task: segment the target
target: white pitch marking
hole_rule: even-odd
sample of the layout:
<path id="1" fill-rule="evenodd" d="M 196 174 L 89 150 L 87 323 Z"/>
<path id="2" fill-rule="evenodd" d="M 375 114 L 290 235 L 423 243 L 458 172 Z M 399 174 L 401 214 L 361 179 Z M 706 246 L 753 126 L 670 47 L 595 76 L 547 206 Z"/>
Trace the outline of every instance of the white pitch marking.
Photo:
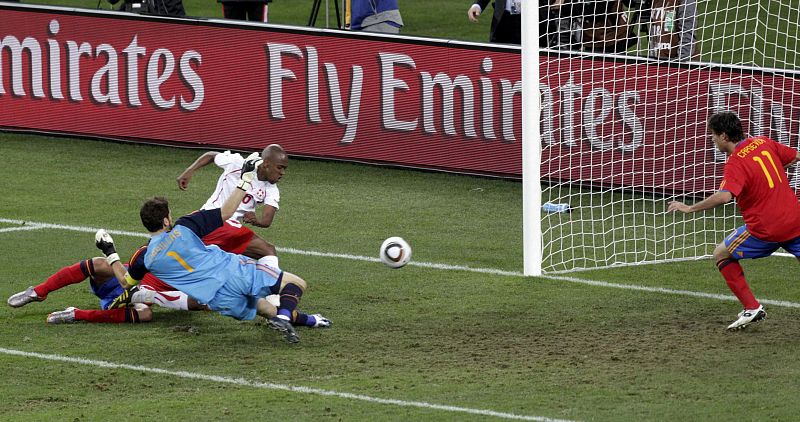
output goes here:
<path id="1" fill-rule="evenodd" d="M 80 232 L 93 233 L 100 229 L 83 226 L 76 226 L 56 224 L 35 222 L 20 220 L 0 218 L 0 223 L 16 224 L 21 225 L 30 225 L 39 228 L 50 228 L 67 230 Z M 149 238 L 150 236 L 141 232 L 135 232 L 116 230 L 106 230 L 112 234 L 116 234 L 128 236 Z"/>
<path id="2" fill-rule="evenodd" d="M 383 404 L 439 410 L 444 411 L 486 416 L 507 419 L 546 422 L 572 422 L 568 420 L 555 419 L 539 416 L 520 415 L 483 409 L 477 409 L 415 401 L 409 401 L 394 399 L 385 399 L 365 395 L 340 392 L 315 388 L 282 384 L 258 382 L 245 379 L 211 375 L 184 371 L 176 371 L 164 369 L 94 360 L 57 355 L 21 351 L 12 349 L 0 348 L 0 353 L 11 355 L 36 358 L 45 360 L 80 364 L 105 368 L 123 369 L 140 372 L 144 372 L 190 379 L 231 384 L 240 386 L 318 395 Z"/>
<path id="3" fill-rule="evenodd" d="M 19 231 L 24 231 L 42 229 L 45 227 L 33 225 L 25 225 L 27 226 L 13 227 L 12 227 L 0 229 L 0 233 Z"/>
<path id="4" fill-rule="evenodd" d="M 602 287 L 687 296 L 728 301 L 737 301 L 736 296 L 710 293 L 626 284 L 613 283 L 580 278 L 555 275 L 544 275 L 540 278 L 588 285 L 598 287 Z M 411 261 L 408 265 L 413 266 L 445 270 L 474 272 L 495 275 L 518 277 L 524 277 L 523 273 L 489 268 L 479 268 L 464 266 L 415 261 Z M 377 257 L 371 257 L 347 254 L 312 251 L 290 248 L 277 248 L 283 253 L 332 258 L 336 258 L 370 262 L 381 262 Z M 82 226 L 74 226 L 18 220 L 0 218 L 0 223 L 17 224 L 27 224 L 43 228 L 51 228 L 91 233 L 95 233 L 99 229 Z M 774 306 L 794 308 L 800 308 L 800 303 L 758 298 L 761 303 Z M 109 233 L 130 236 L 148 238 L 146 233 L 115 230 L 108 230 Z"/>

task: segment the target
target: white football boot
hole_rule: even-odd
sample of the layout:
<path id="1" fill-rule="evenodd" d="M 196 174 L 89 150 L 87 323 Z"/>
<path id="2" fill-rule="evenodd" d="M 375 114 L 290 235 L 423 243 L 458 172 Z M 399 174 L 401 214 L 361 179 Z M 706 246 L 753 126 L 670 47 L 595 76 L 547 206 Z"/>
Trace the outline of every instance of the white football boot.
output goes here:
<path id="1" fill-rule="evenodd" d="M 320 314 L 312 314 L 314 315 L 310 315 L 310 316 L 315 318 L 315 324 L 312 328 L 330 328 L 332 325 L 332 321 L 325 317 Z"/>
<path id="2" fill-rule="evenodd" d="M 75 307 L 69 307 L 64 310 L 55 312 L 49 314 L 47 318 L 47 323 L 52 324 L 75 323 Z"/>
<path id="3" fill-rule="evenodd" d="M 25 290 L 21 292 L 15 294 L 9 297 L 7 301 L 8 305 L 15 308 L 21 307 L 31 302 L 36 301 L 43 301 L 44 299 L 40 298 L 35 291 L 33 287 L 30 287 Z"/>
<path id="4" fill-rule="evenodd" d="M 763 320 L 767 315 L 762 305 L 757 308 L 750 310 L 746 309 L 742 311 L 738 314 L 738 319 L 731 324 L 726 328 L 729 330 L 735 330 L 742 329 L 746 327 L 750 324 Z"/>

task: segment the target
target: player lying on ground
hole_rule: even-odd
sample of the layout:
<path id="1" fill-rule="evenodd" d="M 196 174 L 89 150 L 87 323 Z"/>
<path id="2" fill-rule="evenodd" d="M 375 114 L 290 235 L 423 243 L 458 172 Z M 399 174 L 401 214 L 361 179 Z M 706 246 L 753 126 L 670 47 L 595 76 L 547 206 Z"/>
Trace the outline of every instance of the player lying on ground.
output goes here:
<path id="1" fill-rule="evenodd" d="M 129 285 L 135 285 L 148 272 L 208 306 L 212 310 L 240 320 L 251 320 L 257 315 L 265 317 L 272 328 L 281 332 L 289 343 L 299 342 L 299 338 L 290 322 L 293 313 L 306 287 L 306 282 L 297 276 L 241 255 L 228 253 L 215 246 L 206 246 L 201 239 L 223 225 L 226 220 L 231 217 L 250 188 L 262 160 L 246 160 L 241 171 L 241 182 L 220 209 L 201 210 L 173 221 L 168 204 L 165 198 L 153 198 L 145 202 L 139 211 L 142 222 L 151 235 L 147 248 L 136 260 L 131 262 L 127 272 L 119 261 L 110 236 L 101 236 L 98 246 L 107 257 L 116 277 L 123 280 Z M 270 294 L 280 294 L 280 302 L 276 316 L 269 315 L 269 304 L 265 297 Z"/>
<path id="2" fill-rule="evenodd" d="M 129 323 L 148 322 L 152 320 L 152 312 L 149 306 L 143 303 L 138 303 L 133 306 L 114 309 L 109 309 L 115 299 L 124 292 L 124 288 L 114 276 L 113 270 L 104 257 L 94 257 L 60 269 L 41 284 L 10 296 L 7 302 L 10 306 L 17 308 L 32 302 L 44 301 L 50 293 L 66 286 L 84 281 L 88 278 L 91 290 L 100 300 L 101 310 L 82 310 L 75 308 L 68 308 L 64 311 L 51 313 L 47 319 L 47 323 L 59 323 L 77 321 L 104 323 Z M 201 310 L 206 308 L 187 295 L 164 283 L 152 275 L 148 275 L 141 283 L 141 289 L 146 292 L 152 304 L 157 304 L 163 307 L 182 310 Z"/>
<path id="3" fill-rule="evenodd" d="M 719 150 L 728 156 L 719 190 L 707 198 L 690 206 L 676 200 L 669 204 L 668 210 L 689 213 L 710 209 L 729 202 L 735 197 L 745 224 L 735 230 L 714 249 L 713 256 L 717 266 L 729 287 L 745 308 L 734 322 L 726 328 L 732 330 L 743 328 L 766 317 L 765 309 L 755 298 L 745 278 L 739 260 L 761 258 L 769 255 L 782 247 L 800 260 L 800 205 L 794 191 L 790 186 L 785 168 L 800 160 L 800 152 L 765 137 L 744 138 L 741 120 L 732 112 L 720 112 L 711 116 L 708 126 L 712 139 Z"/>
<path id="4" fill-rule="evenodd" d="M 122 285 L 116 278 L 111 267 L 104 257 L 94 257 L 65 267 L 53 274 L 44 282 L 9 297 L 7 302 L 11 307 L 18 308 L 32 302 L 43 302 L 50 293 L 72 284 L 80 283 L 88 278 L 91 290 L 100 300 L 100 310 L 83 310 L 72 307 L 48 315 L 47 322 L 52 324 L 82 321 L 98 323 L 129 323 L 150 322 L 153 317 L 150 307 L 154 305 L 177 310 L 206 310 L 206 307 L 184 293 L 177 290 L 148 273 L 134 291 L 125 290 Z M 327 328 L 331 326 L 331 321 L 319 314 L 309 315 L 295 311 L 291 323 L 296 326 Z M 268 312 L 272 315 L 277 315 L 277 304 L 271 301 L 273 309 Z M 144 249 L 140 248 L 134 256 Z"/>
<path id="5" fill-rule="evenodd" d="M 141 283 L 127 288 L 110 304 L 109 308 L 127 307 L 142 304 L 150 306 L 154 304 L 160 304 L 164 301 L 160 296 L 174 293 L 165 290 L 174 290 L 176 289 L 159 280 L 150 273 L 146 273 Z M 330 328 L 333 322 L 320 314 L 309 315 L 296 310 L 291 313 L 291 325 L 315 328 Z M 96 244 L 101 250 L 105 248 L 113 248 L 113 239 L 102 229 L 96 236 Z M 267 295 L 268 305 L 267 314 L 271 317 L 276 316 L 280 300 L 278 295 Z M 131 259 L 126 268 L 128 268 L 139 259 L 139 255 L 146 253 L 147 247 L 143 246 L 138 249 Z M 148 286 L 154 284 L 151 282 L 141 286 L 150 279 L 158 281 L 162 287 L 163 294 L 158 290 Z M 109 249 L 108 254 L 115 253 Z M 208 308 L 200 305 L 202 310 Z M 189 298 L 192 302 L 194 299 Z"/>
<path id="6" fill-rule="evenodd" d="M 288 156 L 280 145 L 272 144 L 263 149 L 261 156 L 262 162 L 258 167 L 256 172 L 257 176 L 233 215 L 222 227 L 203 237 L 204 243 L 217 245 L 225 251 L 244 255 L 256 259 L 267 257 L 264 262 L 275 268 L 279 268 L 277 254 L 274 246 L 257 235 L 242 223 L 264 228 L 271 225 L 279 208 L 280 194 L 277 184 L 284 175 L 288 165 Z M 200 156 L 186 169 L 177 178 L 178 187 L 182 190 L 186 190 L 195 171 L 213 162 L 223 170 L 215 189 L 201 209 L 207 210 L 221 207 L 241 181 L 241 168 L 245 160 L 241 155 L 227 151 L 223 153 L 209 151 Z M 254 153 L 247 158 L 254 159 L 259 155 Z M 258 205 L 261 209 L 260 214 L 256 214 Z"/>

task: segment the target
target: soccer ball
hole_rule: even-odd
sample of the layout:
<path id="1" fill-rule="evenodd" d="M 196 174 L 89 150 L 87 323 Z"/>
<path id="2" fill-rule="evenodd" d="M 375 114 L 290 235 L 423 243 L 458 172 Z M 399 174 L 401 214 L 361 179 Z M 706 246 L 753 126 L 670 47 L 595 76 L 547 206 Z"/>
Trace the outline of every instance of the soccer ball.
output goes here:
<path id="1" fill-rule="evenodd" d="M 390 237 L 385 240 L 380 247 L 379 254 L 380 260 L 386 265 L 392 268 L 399 268 L 407 264 L 410 260 L 412 252 L 411 248 L 407 242 L 400 237 Z"/>

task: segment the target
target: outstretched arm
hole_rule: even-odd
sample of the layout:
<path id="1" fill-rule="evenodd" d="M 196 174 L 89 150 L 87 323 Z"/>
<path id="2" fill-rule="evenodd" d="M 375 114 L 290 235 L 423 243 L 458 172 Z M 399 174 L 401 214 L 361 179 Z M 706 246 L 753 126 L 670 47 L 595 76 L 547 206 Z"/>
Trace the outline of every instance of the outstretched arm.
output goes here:
<path id="1" fill-rule="evenodd" d="M 190 181 L 194 171 L 207 165 L 214 161 L 215 156 L 219 154 L 218 152 L 209 151 L 205 153 L 199 157 L 188 167 L 179 175 L 177 179 L 178 187 L 182 190 L 186 190 Z"/>
<path id="2" fill-rule="evenodd" d="M 678 201 L 673 201 L 669 203 L 667 212 L 679 211 L 685 213 L 691 213 L 704 210 L 711 209 L 731 201 L 733 199 L 733 195 L 727 191 L 718 191 L 705 199 L 690 206 Z"/>

